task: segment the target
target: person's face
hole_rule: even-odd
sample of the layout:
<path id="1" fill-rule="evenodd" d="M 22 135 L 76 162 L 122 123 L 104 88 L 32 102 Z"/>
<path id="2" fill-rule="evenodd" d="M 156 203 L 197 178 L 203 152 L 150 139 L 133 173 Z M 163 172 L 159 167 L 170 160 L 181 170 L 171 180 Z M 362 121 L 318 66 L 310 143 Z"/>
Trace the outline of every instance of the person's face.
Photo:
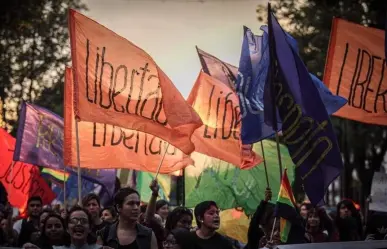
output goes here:
<path id="1" fill-rule="evenodd" d="M 307 220 L 309 226 L 312 227 L 318 227 L 320 224 L 320 218 L 315 214 L 313 214 L 309 216 Z"/>
<path id="2" fill-rule="evenodd" d="M 45 212 L 41 214 L 39 219 L 40 223 L 40 224 L 41 229 L 44 225 L 44 221 L 47 217 L 49 214 L 50 213 Z"/>
<path id="3" fill-rule="evenodd" d="M 184 228 L 188 230 L 190 230 L 192 226 L 192 220 L 191 216 L 186 214 L 187 215 L 183 215 L 178 221 L 175 228 Z"/>
<path id="4" fill-rule="evenodd" d="M 306 206 L 304 205 L 302 205 L 300 210 L 300 214 L 302 218 L 306 219 L 307 217 L 308 211 Z"/>
<path id="5" fill-rule="evenodd" d="M 61 222 L 58 218 L 54 217 L 49 217 L 46 223 L 45 232 L 46 236 L 52 240 L 60 240 L 63 236 L 64 232 L 64 228 Z"/>
<path id="6" fill-rule="evenodd" d="M 63 208 L 60 212 L 60 216 L 65 220 L 66 220 L 67 214 L 66 210 L 64 209 Z"/>
<path id="7" fill-rule="evenodd" d="M 203 221 L 202 225 L 212 230 L 216 230 L 219 229 L 220 225 L 220 219 L 218 207 L 212 206 L 204 213 Z"/>
<path id="8" fill-rule="evenodd" d="M 174 234 L 169 234 L 166 238 L 164 242 L 163 243 L 163 247 L 166 249 L 181 249 L 181 247 L 177 244 L 175 239 L 173 235 Z"/>
<path id="9" fill-rule="evenodd" d="M 113 222 L 114 220 L 114 219 L 110 211 L 109 210 L 104 210 L 102 213 L 102 217 L 100 218 L 104 221 L 109 222 Z"/>
<path id="10" fill-rule="evenodd" d="M 5 231 L 5 229 L 6 231 L 8 227 L 8 223 L 6 219 L 2 219 L 0 223 L 1 228 Z"/>
<path id="11" fill-rule="evenodd" d="M 81 241 L 82 241 L 86 242 L 87 238 L 88 235 L 91 230 L 90 229 L 90 222 L 87 215 L 84 211 L 78 210 L 80 211 L 76 211 L 72 212 L 69 218 L 68 230 L 72 240 Z"/>
<path id="12" fill-rule="evenodd" d="M 100 207 L 97 201 L 98 200 L 93 199 L 91 200 L 87 203 L 87 207 L 86 208 L 89 212 L 93 218 L 99 217 L 100 209 Z"/>
<path id="13" fill-rule="evenodd" d="M 40 213 L 42 210 L 42 203 L 39 201 L 31 201 L 28 205 L 28 210 L 29 216 L 33 217 L 38 218 Z"/>
<path id="14" fill-rule="evenodd" d="M 352 213 L 348 208 L 348 207 L 343 204 L 341 204 L 339 212 L 340 212 L 340 218 L 344 218 L 349 217 L 353 214 Z"/>
<path id="15" fill-rule="evenodd" d="M 139 217 L 140 213 L 140 201 L 139 197 L 136 193 L 132 193 L 125 198 L 123 204 L 121 208 L 119 208 L 120 215 L 121 215 L 127 219 L 131 220 L 132 221 L 137 221 Z"/>
<path id="16" fill-rule="evenodd" d="M 169 211 L 168 205 L 165 205 L 163 206 L 159 209 L 157 213 L 165 220 L 167 218 Z"/>

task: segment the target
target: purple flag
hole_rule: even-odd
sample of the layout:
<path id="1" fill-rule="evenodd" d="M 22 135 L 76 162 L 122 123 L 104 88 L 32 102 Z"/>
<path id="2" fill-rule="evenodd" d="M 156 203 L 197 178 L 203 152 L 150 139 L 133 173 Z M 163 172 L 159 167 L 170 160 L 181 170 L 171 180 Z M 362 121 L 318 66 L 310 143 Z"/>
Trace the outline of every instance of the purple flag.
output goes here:
<path id="1" fill-rule="evenodd" d="M 63 159 L 63 145 L 64 135 L 63 137 L 64 125 L 63 118 L 44 108 L 28 103 L 23 103 L 19 119 L 19 125 L 17 134 L 17 138 L 13 160 L 51 168 L 57 170 L 64 170 Z M 105 188 L 109 194 L 113 195 L 116 173 L 115 169 L 94 170 L 86 169 L 82 169 L 82 177 L 91 181 L 99 184 Z M 77 174 L 77 169 L 72 167 L 66 167 L 67 172 L 74 174 Z"/>
<path id="2" fill-rule="evenodd" d="M 268 125 L 276 126 L 276 110 L 277 108 L 282 124 L 283 140 L 286 144 L 293 161 L 296 166 L 296 174 L 300 175 L 303 182 L 304 188 L 311 202 L 316 205 L 322 204 L 325 192 L 330 184 L 340 173 L 343 168 L 342 160 L 337 141 L 329 116 L 316 87 L 313 83 L 312 79 L 303 63 L 296 52 L 292 47 L 290 41 L 272 13 L 268 15 L 269 21 L 270 63 L 273 63 L 269 75 L 264 94 L 264 107 L 265 121 Z"/>

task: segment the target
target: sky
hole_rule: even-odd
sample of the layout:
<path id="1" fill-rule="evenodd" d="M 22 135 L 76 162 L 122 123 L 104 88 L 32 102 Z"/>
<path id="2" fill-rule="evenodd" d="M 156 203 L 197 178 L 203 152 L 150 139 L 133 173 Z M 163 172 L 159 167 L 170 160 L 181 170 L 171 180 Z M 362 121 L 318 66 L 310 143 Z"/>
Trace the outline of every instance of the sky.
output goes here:
<path id="1" fill-rule="evenodd" d="M 196 46 L 207 52 L 212 54 L 225 61 L 238 66 L 243 35 L 243 25 L 247 26 L 254 32 L 259 33 L 260 24 L 257 19 L 256 8 L 258 4 L 268 2 L 264 0 L 108 0 L 83 0 L 89 9 L 84 14 L 129 40 L 149 53 L 160 67 L 172 80 L 183 96 L 187 97 L 201 68 L 195 47 Z"/>

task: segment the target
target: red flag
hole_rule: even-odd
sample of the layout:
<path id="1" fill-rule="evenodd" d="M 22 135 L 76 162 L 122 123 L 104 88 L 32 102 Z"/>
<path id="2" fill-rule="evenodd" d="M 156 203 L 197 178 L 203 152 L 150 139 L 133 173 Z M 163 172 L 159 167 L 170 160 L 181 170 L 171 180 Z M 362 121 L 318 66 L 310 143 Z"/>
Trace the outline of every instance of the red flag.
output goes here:
<path id="1" fill-rule="evenodd" d="M 4 130 L 0 128 L 0 180 L 7 191 L 10 204 L 14 207 L 20 208 L 19 209 L 22 214 L 27 206 L 28 198 L 32 196 L 40 196 L 43 201 L 43 205 L 50 204 L 55 197 L 55 195 L 51 189 L 41 176 L 38 167 L 33 165 L 19 162 L 12 163 L 16 139 L 14 138 Z"/>

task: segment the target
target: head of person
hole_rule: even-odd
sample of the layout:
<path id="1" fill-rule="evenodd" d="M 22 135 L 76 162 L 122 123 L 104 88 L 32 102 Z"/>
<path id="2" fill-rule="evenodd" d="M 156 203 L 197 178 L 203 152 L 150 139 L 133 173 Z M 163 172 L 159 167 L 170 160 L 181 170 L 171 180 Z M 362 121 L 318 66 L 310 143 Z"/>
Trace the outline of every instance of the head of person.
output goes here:
<path id="1" fill-rule="evenodd" d="M 343 200 L 337 204 L 337 218 L 339 218 L 343 219 L 355 216 L 357 216 L 358 213 L 353 202 L 350 200 Z"/>
<path id="2" fill-rule="evenodd" d="M 1 218 L 0 225 L 0 226 L 3 231 L 7 231 L 8 227 L 9 229 L 9 224 L 7 219 L 3 218 L 2 220 Z"/>
<path id="3" fill-rule="evenodd" d="M 105 222 L 112 223 L 116 221 L 117 217 L 117 213 L 114 207 L 106 207 L 108 208 L 104 208 L 101 213 L 101 219 Z"/>
<path id="4" fill-rule="evenodd" d="M 171 231 L 176 228 L 183 228 L 189 230 L 191 229 L 192 225 L 193 215 L 190 209 L 183 207 L 177 207 L 169 213 L 167 219 L 166 218 L 165 228 L 167 231 Z"/>
<path id="5" fill-rule="evenodd" d="M 306 220 L 308 215 L 308 211 L 313 208 L 313 205 L 310 203 L 305 202 L 301 204 L 300 209 L 300 214 L 302 218 Z"/>
<path id="6" fill-rule="evenodd" d="M 192 238 L 189 231 L 187 229 L 183 228 L 176 228 L 169 232 L 168 233 L 163 243 L 163 245 L 164 249 L 193 249 L 194 247 L 194 243 L 192 242 Z"/>
<path id="7" fill-rule="evenodd" d="M 319 231 L 321 232 L 324 231 L 324 218 L 325 220 L 324 211 L 321 209 L 317 208 L 314 208 L 310 209 L 307 215 L 306 226 L 307 230 L 312 229 L 310 230 Z"/>
<path id="8" fill-rule="evenodd" d="M 94 193 L 90 193 L 83 198 L 82 203 L 83 207 L 85 207 L 94 219 L 99 218 L 100 212 L 100 200 L 99 196 Z"/>
<path id="9" fill-rule="evenodd" d="M 219 209 L 217 205 L 214 201 L 205 201 L 200 203 L 194 208 L 194 213 L 198 228 L 200 229 L 204 228 L 215 231 L 219 229 L 220 225 L 220 222 Z"/>
<path id="10" fill-rule="evenodd" d="M 33 218 L 38 219 L 42 210 L 43 202 L 42 203 L 42 198 L 38 196 L 33 196 L 29 198 L 27 204 L 27 210 L 29 217 Z"/>
<path id="11" fill-rule="evenodd" d="M 140 212 L 140 197 L 139 193 L 135 190 L 129 187 L 128 187 L 118 190 L 114 198 L 115 207 L 119 214 L 120 218 L 120 220 L 124 220 L 132 222 L 137 222 L 139 218 Z"/>
<path id="12" fill-rule="evenodd" d="M 46 218 L 46 216 L 47 218 L 49 214 L 53 213 L 54 212 L 49 209 L 43 209 L 41 213 L 40 212 L 39 220 L 40 228 L 42 228 L 44 224 L 44 222 Z"/>
<path id="13" fill-rule="evenodd" d="M 67 213 L 68 213 L 66 208 L 62 207 L 60 210 L 60 213 L 59 213 L 61 217 L 62 217 L 65 221 L 67 217 Z"/>
<path id="14" fill-rule="evenodd" d="M 88 243 L 89 235 L 90 234 L 91 234 L 93 223 L 92 218 L 87 209 L 83 208 L 79 206 L 73 206 L 75 207 L 71 208 L 69 212 L 67 217 L 68 231 L 69 234 L 71 239 L 71 243 L 75 245 L 80 246 L 84 245 Z"/>
<path id="15" fill-rule="evenodd" d="M 156 203 L 156 212 L 164 221 L 168 217 L 169 211 L 169 203 L 165 200 L 158 200 Z"/>
<path id="16" fill-rule="evenodd" d="M 43 225 L 41 229 L 41 242 L 50 246 L 59 245 L 64 245 L 65 241 L 69 240 L 69 236 L 66 231 L 66 225 L 65 221 L 59 214 L 51 212 L 47 216 L 43 221 Z"/>

